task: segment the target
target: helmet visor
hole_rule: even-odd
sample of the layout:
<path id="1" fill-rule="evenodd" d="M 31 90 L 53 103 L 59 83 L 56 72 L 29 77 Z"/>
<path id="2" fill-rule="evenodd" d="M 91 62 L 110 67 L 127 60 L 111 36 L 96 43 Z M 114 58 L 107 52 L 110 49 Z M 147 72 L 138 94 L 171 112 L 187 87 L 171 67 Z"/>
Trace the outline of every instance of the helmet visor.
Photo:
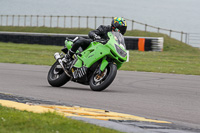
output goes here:
<path id="1" fill-rule="evenodd" d="M 120 26 L 119 29 L 121 34 L 124 35 L 126 31 L 127 27 L 128 26 Z"/>

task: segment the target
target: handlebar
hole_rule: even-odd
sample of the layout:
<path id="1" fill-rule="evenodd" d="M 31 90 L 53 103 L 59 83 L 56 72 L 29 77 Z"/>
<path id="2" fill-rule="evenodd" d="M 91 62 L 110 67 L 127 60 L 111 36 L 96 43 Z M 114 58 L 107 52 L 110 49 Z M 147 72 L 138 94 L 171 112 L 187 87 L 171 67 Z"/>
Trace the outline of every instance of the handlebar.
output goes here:
<path id="1" fill-rule="evenodd" d="M 78 40 L 79 38 L 80 37 L 73 38 L 75 39 L 70 39 L 67 37 L 66 36 L 66 40 L 74 42 Z"/>
<path id="2" fill-rule="evenodd" d="M 99 42 L 103 44 L 105 44 L 109 41 L 104 39 L 98 39 L 100 40 L 95 40 L 95 42 Z"/>
<path id="3" fill-rule="evenodd" d="M 73 43 L 73 39 L 69 39 L 67 36 L 66 39 L 68 41 L 72 41 Z"/>

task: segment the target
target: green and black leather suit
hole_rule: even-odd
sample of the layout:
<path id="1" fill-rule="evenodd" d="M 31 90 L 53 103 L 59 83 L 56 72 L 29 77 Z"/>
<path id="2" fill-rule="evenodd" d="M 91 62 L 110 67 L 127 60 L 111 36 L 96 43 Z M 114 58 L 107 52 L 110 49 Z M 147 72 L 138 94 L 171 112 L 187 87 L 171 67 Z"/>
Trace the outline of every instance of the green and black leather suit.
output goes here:
<path id="1" fill-rule="evenodd" d="M 96 30 L 90 31 L 88 35 L 90 39 L 86 39 L 81 37 L 80 36 L 78 40 L 76 40 L 72 46 L 72 47 L 69 52 L 70 55 L 72 55 L 77 51 L 79 47 L 82 47 L 83 50 L 87 48 L 92 41 L 100 39 L 106 39 L 104 40 L 108 39 L 107 33 L 111 31 L 112 31 L 111 26 L 107 25 L 109 26 L 100 25 Z"/>

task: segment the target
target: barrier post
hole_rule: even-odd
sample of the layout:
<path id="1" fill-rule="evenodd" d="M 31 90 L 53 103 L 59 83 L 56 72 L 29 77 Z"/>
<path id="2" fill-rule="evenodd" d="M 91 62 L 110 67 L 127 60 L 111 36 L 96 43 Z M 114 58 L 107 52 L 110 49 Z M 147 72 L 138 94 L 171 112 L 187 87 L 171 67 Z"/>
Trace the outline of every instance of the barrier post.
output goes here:
<path id="1" fill-rule="evenodd" d="M 32 28 L 32 14 L 30 17 L 30 25 Z"/>
<path id="2" fill-rule="evenodd" d="M 12 15 L 12 26 L 14 26 L 14 15 Z"/>
<path id="3" fill-rule="evenodd" d="M 59 16 L 57 16 L 57 27 L 59 27 Z"/>
<path id="4" fill-rule="evenodd" d="M 188 33 L 185 33 L 185 43 L 187 43 Z"/>
<path id="5" fill-rule="evenodd" d="M 72 18 L 73 20 L 73 16 L 71 16 L 71 29 L 73 25 L 72 24 L 73 22 Z"/>
<path id="6" fill-rule="evenodd" d="M 96 28 L 96 21 L 97 17 L 95 15 L 95 30 Z"/>
<path id="7" fill-rule="evenodd" d="M 57 27 L 59 27 L 59 16 L 57 16 Z"/>
<path id="8" fill-rule="evenodd" d="M 66 16 L 64 16 L 64 29 L 66 26 Z"/>
<path id="9" fill-rule="evenodd" d="M 37 28 L 39 24 L 38 23 L 39 19 L 39 15 L 37 15 Z"/>
<path id="10" fill-rule="evenodd" d="M 50 27 L 52 27 L 52 14 L 50 17 Z"/>
<path id="11" fill-rule="evenodd" d="M 87 25 L 87 29 L 88 27 L 88 19 L 89 17 L 87 16 L 86 23 Z"/>
<path id="12" fill-rule="evenodd" d="M 20 15 L 18 15 L 18 27 L 20 24 Z"/>
<path id="13" fill-rule="evenodd" d="M 183 32 L 181 32 L 181 42 L 183 42 Z"/>
<path id="14" fill-rule="evenodd" d="M 26 27 L 26 14 L 24 17 L 24 27 Z"/>
<path id="15" fill-rule="evenodd" d="M 158 34 L 160 32 L 160 28 L 158 26 Z"/>
<path id="16" fill-rule="evenodd" d="M 171 31 L 169 33 L 170 38 L 171 36 L 171 34 L 172 30 L 168 30 Z"/>
<path id="17" fill-rule="evenodd" d="M 132 30 L 134 30 L 134 20 L 132 20 Z"/>
<path id="18" fill-rule="evenodd" d="M 149 25 L 145 24 L 145 33 L 147 30 L 147 26 Z"/>
<path id="19" fill-rule="evenodd" d="M 45 28 L 45 18 L 46 16 L 44 14 L 43 19 L 43 25 Z"/>
<path id="20" fill-rule="evenodd" d="M 0 23 L 1 21 L 0 25 L 2 26 L 2 19 L 3 21 L 2 16 L 1 14 L 1 19 Z"/>
<path id="21" fill-rule="evenodd" d="M 78 16 L 78 28 L 80 28 L 80 16 Z"/>
<path id="22" fill-rule="evenodd" d="M 6 15 L 6 26 L 8 26 L 8 15 Z"/>

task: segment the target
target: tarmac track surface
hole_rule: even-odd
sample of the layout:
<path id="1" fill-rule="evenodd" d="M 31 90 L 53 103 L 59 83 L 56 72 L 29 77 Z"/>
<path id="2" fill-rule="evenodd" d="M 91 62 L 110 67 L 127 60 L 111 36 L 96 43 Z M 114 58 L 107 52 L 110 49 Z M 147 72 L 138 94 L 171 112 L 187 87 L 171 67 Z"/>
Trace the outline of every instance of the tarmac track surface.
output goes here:
<path id="1" fill-rule="evenodd" d="M 95 92 L 90 90 L 89 86 L 81 85 L 76 83 L 70 82 L 62 87 L 51 87 L 47 81 L 47 74 L 50 67 L 46 66 L 26 65 L 18 64 L 0 63 L 0 93 L 6 93 L 20 96 L 29 97 L 37 99 L 46 100 L 63 103 L 70 105 L 75 105 L 84 107 L 88 107 L 107 110 L 140 116 L 153 119 L 166 120 L 181 125 L 188 126 L 194 128 L 200 128 L 200 76 L 186 75 L 169 74 L 155 73 L 141 72 L 119 71 L 114 81 L 105 91 L 99 92 Z"/>

